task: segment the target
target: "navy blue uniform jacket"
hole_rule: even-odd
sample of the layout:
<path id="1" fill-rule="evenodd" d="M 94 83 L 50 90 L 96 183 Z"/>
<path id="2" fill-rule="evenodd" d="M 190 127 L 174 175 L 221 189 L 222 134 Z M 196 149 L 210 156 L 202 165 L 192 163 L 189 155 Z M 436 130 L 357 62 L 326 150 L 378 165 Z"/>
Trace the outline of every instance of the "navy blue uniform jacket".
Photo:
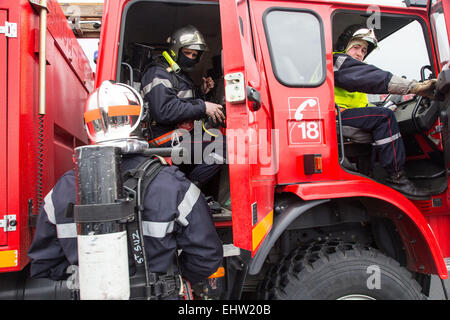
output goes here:
<path id="1" fill-rule="evenodd" d="M 208 206 L 199 189 L 187 179 L 183 173 L 175 166 L 166 166 L 160 172 L 147 189 L 144 200 L 143 225 L 143 235 L 149 269 L 152 272 L 165 274 L 171 268 L 177 269 L 174 258 L 178 250 L 183 249 L 178 257 L 180 267 L 183 277 L 194 283 L 206 278 L 217 270 L 222 261 L 223 251 L 221 242 L 216 232 Z M 39 215 L 34 239 L 28 253 L 31 260 L 31 276 L 35 278 L 49 278 L 55 280 L 65 279 L 70 275 L 65 273 L 68 265 L 78 265 L 77 238 L 77 230 L 73 218 L 67 218 L 65 212 L 69 202 L 75 203 L 75 195 L 76 189 L 74 171 L 70 171 L 61 177 L 54 187 L 45 198 L 44 202 Z M 123 170 L 128 170 L 134 168 L 147 158 L 138 156 L 123 159 Z"/>
<path id="2" fill-rule="evenodd" d="M 188 75 L 182 71 L 175 75 L 171 72 L 167 71 L 165 66 L 169 66 L 161 62 L 162 65 L 153 65 L 145 72 L 141 82 L 141 86 L 145 100 L 149 103 L 151 118 L 157 123 L 151 127 L 153 135 L 152 139 L 157 138 L 164 134 L 177 128 L 177 125 L 181 123 L 200 119 L 205 116 L 206 108 L 204 100 L 200 99 L 195 99 L 195 92 L 192 80 Z"/>
<path id="3" fill-rule="evenodd" d="M 377 94 L 388 93 L 388 85 L 393 75 L 389 72 L 380 69 L 372 65 L 365 63 L 353 58 L 346 54 L 336 53 L 333 56 L 334 72 L 335 86 L 346 90 L 350 92 L 361 92 L 371 94 Z"/>

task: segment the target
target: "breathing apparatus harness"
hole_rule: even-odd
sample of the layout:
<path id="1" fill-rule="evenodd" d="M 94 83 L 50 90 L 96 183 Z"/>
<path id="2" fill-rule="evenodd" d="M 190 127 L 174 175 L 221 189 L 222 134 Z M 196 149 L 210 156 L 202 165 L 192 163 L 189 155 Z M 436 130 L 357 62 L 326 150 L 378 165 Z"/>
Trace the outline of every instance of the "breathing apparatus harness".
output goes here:
<path id="1" fill-rule="evenodd" d="M 184 297 L 185 300 L 192 299 L 192 295 L 189 283 L 171 269 L 165 274 L 157 274 L 149 271 L 147 261 L 143 236 L 142 219 L 142 215 L 144 208 L 144 200 L 146 192 L 149 186 L 163 168 L 169 164 L 160 156 L 152 155 L 138 166 L 121 174 L 123 183 L 122 185 L 124 198 L 116 200 L 116 203 L 105 204 L 74 205 L 71 202 L 66 210 L 66 217 L 73 217 L 76 222 L 97 222 L 117 220 L 120 224 L 125 224 L 128 240 L 129 252 L 131 252 L 135 269 L 135 274 L 130 277 L 130 299 L 143 299 L 152 300 L 163 299 L 170 296 L 175 296 Z"/>
<path id="2" fill-rule="evenodd" d="M 136 270 L 137 279 L 145 274 L 145 287 L 140 286 L 132 287 L 131 297 L 144 297 L 151 300 L 159 299 L 174 295 L 183 296 L 187 300 L 191 295 L 188 282 L 182 279 L 181 275 L 173 273 L 173 269 L 162 275 L 149 272 L 145 252 L 145 247 L 143 238 L 142 219 L 142 215 L 144 208 L 144 200 L 147 189 L 152 182 L 167 163 L 161 156 L 153 156 L 143 162 L 136 168 L 126 171 L 123 175 L 123 187 L 129 198 L 135 200 L 135 214 L 134 219 L 127 223 L 127 231 L 129 244 L 130 244 Z"/>

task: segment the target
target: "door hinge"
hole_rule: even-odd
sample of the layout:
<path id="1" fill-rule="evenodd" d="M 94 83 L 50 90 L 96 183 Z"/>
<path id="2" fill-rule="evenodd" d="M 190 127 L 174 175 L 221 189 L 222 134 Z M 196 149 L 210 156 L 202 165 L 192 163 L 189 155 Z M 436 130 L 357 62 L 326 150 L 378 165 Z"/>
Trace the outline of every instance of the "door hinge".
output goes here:
<path id="1" fill-rule="evenodd" d="M 5 34 L 6 37 L 15 38 L 17 37 L 17 24 L 15 23 L 11 23 L 6 21 L 4 26 L 0 26 L 0 34 Z"/>
<path id="2" fill-rule="evenodd" d="M 0 229 L 3 229 L 4 232 L 16 231 L 17 221 L 16 219 L 16 215 L 6 215 L 1 219 L 0 220 Z"/>

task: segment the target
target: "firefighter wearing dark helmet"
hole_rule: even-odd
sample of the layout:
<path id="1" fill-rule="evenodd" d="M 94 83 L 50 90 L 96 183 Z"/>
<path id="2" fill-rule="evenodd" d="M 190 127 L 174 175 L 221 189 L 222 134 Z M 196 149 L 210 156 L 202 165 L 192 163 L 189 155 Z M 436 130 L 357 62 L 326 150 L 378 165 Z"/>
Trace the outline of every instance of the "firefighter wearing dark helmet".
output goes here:
<path id="1" fill-rule="evenodd" d="M 201 136 L 193 136 L 194 121 L 211 117 L 215 123 L 221 123 L 225 118 L 222 106 L 205 100 L 205 95 L 215 86 L 214 82 L 210 77 L 202 79 L 201 89 L 196 90 L 189 74 L 198 63 L 203 52 L 207 50 L 207 46 L 203 36 L 195 27 L 188 25 L 174 32 L 168 39 L 169 51 L 155 57 L 153 63 L 144 73 L 141 83 L 141 88 L 145 99 L 148 103 L 151 116 L 150 127 L 151 131 L 150 146 L 170 147 L 187 140 L 187 135 L 189 139 L 186 148 L 193 160 L 193 143 L 202 144 L 202 151 L 208 145 Z M 213 152 L 205 155 L 201 163 L 191 164 L 193 163 L 184 164 L 180 167 L 196 185 L 201 185 L 208 181 L 219 169 L 225 158 L 225 143 L 223 137 L 212 140 L 216 147 L 212 148 Z"/>
<path id="2" fill-rule="evenodd" d="M 414 197 L 427 196 L 428 194 L 418 189 L 405 175 L 403 169 L 405 161 L 405 150 L 396 119 L 393 111 L 388 108 L 382 107 L 369 106 L 366 93 L 375 94 L 383 94 L 387 93 L 403 95 L 410 94 L 416 94 L 432 98 L 436 80 L 428 80 L 421 83 L 414 80 L 407 80 L 363 62 L 365 58 L 378 44 L 374 29 L 361 28 L 346 36 L 345 32 L 339 39 L 343 45 L 340 52 L 335 52 L 333 56 L 335 85 L 335 102 L 340 107 L 342 119 L 342 125 L 359 128 L 372 133 L 375 149 L 378 153 L 380 163 L 389 175 L 385 183 L 406 196 Z"/>
<path id="3" fill-rule="evenodd" d="M 152 181 L 143 195 L 142 227 L 148 271 L 156 278 L 164 277 L 166 283 L 176 283 L 179 274 L 192 283 L 205 279 L 217 270 L 222 261 L 222 246 L 215 229 L 208 206 L 200 190 L 175 166 L 165 165 Z M 63 175 L 45 198 L 39 214 L 34 238 L 28 253 L 31 261 L 31 278 L 48 278 L 54 280 L 63 280 L 70 276 L 67 269 L 72 265 L 78 265 L 77 236 L 77 228 L 74 218 L 66 215 L 68 204 L 76 202 L 76 187 L 75 172 L 71 170 Z M 148 159 L 136 152 L 148 147 L 148 143 L 139 136 L 143 104 L 142 97 L 132 88 L 123 84 L 106 81 L 91 94 L 86 103 L 85 124 L 90 139 L 94 144 L 119 147 L 122 152 L 122 172 L 133 169 Z M 155 297 L 160 299 L 177 298 L 179 291 L 172 287 Z M 128 254 L 130 275 L 135 272 L 133 255 Z"/>

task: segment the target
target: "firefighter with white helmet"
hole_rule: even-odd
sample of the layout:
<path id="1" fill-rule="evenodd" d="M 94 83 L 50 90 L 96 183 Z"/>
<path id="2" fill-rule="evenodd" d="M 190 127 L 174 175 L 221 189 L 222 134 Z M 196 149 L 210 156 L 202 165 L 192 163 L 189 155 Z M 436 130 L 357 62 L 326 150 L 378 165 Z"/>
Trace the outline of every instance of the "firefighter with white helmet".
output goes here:
<path id="1" fill-rule="evenodd" d="M 143 102 L 142 98 L 136 90 L 127 85 L 120 83 L 113 83 L 110 81 L 104 81 L 101 86 L 90 95 L 85 104 L 84 123 L 89 138 L 93 143 L 119 146 L 124 153 L 129 153 L 139 151 L 148 147 L 148 143 L 143 139 L 142 126 L 144 113 Z"/>
<path id="2" fill-rule="evenodd" d="M 374 50 L 378 46 L 378 42 L 373 29 L 371 29 L 361 28 L 354 32 L 347 44 L 345 51 L 346 52 L 351 49 L 354 45 L 359 44 L 367 47 L 367 51 L 364 56 L 363 59 Z"/>
<path id="3" fill-rule="evenodd" d="M 144 73 L 141 82 L 141 86 L 145 101 L 148 102 L 151 118 L 149 126 L 151 132 L 150 145 L 157 147 L 169 147 L 181 143 L 189 153 L 190 163 L 184 162 L 180 169 L 187 173 L 189 178 L 198 185 L 206 183 L 220 168 L 224 162 L 225 154 L 225 142 L 223 137 L 215 138 L 212 142 L 206 143 L 201 135 L 194 136 L 194 121 L 211 117 L 216 124 L 224 121 L 225 117 L 222 106 L 205 100 L 206 94 L 214 87 L 215 83 L 210 77 L 203 78 L 200 90 L 196 90 L 192 79 L 189 74 L 199 62 L 202 55 L 207 48 L 203 35 L 194 27 L 189 25 L 176 30 L 168 39 L 168 50 L 155 57 L 153 62 Z M 214 143 L 214 151 L 204 156 L 201 163 L 191 164 L 195 161 L 193 153 L 195 143 L 202 145 L 202 152 L 210 143 Z"/>
<path id="4" fill-rule="evenodd" d="M 354 28 L 350 28 L 341 35 L 338 41 L 343 51 L 333 53 L 335 88 L 335 102 L 341 109 L 342 125 L 359 128 L 372 133 L 375 149 L 378 153 L 380 163 L 388 173 L 386 184 L 409 197 L 419 197 L 429 195 L 426 191 L 419 190 L 405 175 L 403 168 L 405 161 L 405 149 L 393 111 L 388 108 L 371 106 L 369 104 L 366 93 L 377 94 L 383 94 L 387 93 L 403 95 L 410 94 L 416 94 L 432 98 L 436 80 L 434 79 L 421 82 L 407 80 L 363 62 L 367 55 L 379 45 L 373 29 L 360 28 L 353 32 Z"/>
<path id="5" fill-rule="evenodd" d="M 150 295 L 146 298 L 161 299 L 178 299 L 182 285 L 180 274 L 192 283 L 205 279 L 217 270 L 222 261 L 222 244 L 216 232 L 208 206 L 200 190 L 175 166 L 161 165 L 157 174 L 153 176 L 147 188 L 142 191 L 141 226 L 147 278 L 152 280 L 147 288 Z M 132 88 L 123 84 L 106 81 L 92 93 L 86 102 L 84 118 L 86 129 L 94 145 L 85 148 L 100 146 L 120 148 L 120 164 L 122 171 L 133 177 L 149 159 L 139 153 L 147 148 L 147 143 L 142 137 L 143 111 L 143 104 L 139 94 Z M 68 267 L 81 262 L 77 246 L 77 220 L 83 212 L 74 211 L 74 215 L 67 214 L 70 203 L 76 203 L 77 184 L 80 174 L 71 170 L 63 175 L 45 198 L 38 219 L 35 236 L 28 253 L 31 261 L 31 277 L 36 278 L 49 278 L 53 280 L 63 280 L 69 276 Z M 127 257 L 130 276 L 135 276 L 139 260 L 134 253 Z M 117 262 L 124 257 L 112 256 L 111 265 Z M 100 183 L 108 178 L 104 176 L 99 178 Z M 129 252 L 134 252 L 129 241 Z M 107 216 L 113 214 L 109 212 L 102 212 Z M 124 224 L 124 218 L 119 224 Z"/>

